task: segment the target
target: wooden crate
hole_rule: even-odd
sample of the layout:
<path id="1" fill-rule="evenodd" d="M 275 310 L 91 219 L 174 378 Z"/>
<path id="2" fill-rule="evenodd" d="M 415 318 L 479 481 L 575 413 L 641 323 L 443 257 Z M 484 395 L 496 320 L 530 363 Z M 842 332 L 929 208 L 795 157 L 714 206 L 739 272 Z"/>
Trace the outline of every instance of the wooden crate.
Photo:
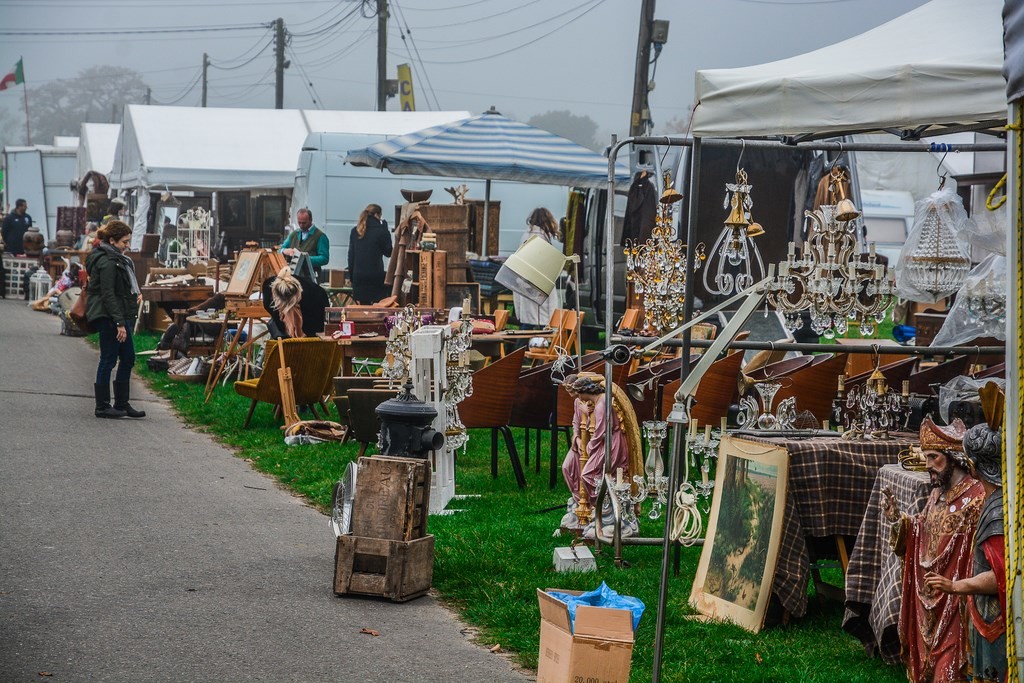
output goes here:
<path id="1" fill-rule="evenodd" d="M 443 251 L 431 251 L 409 250 L 406 254 L 406 261 L 405 270 L 412 272 L 411 290 L 407 298 L 407 303 L 414 303 L 417 307 L 430 308 L 443 308 L 444 298 L 444 290 L 447 279 L 446 273 L 447 265 L 447 253 Z"/>
<path id="2" fill-rule="evenodd" d="M 464 265 L 466 261 L 466 253 L 469 249 L 469 217 L 470 207 L 465 205 L 426 205 L 419 208 L 431 229 L 437 236 L 437 250 L 448 252 L 448 266 Z"/>
<path id="3" fill-rule="evenodd" d="M 434 554 L 434 537 L 430 535 L 411 541 L 401 541 L 344 535 L 337 538 L 334 583 L 334 592 L 339 595 L 353 594 L 381 597 L 397 602 L 403 602 L 425 594 L 431 586 Z"/>
<path id="4" fill-rule="evenodd" d="M 418 459 L 374 456 L 359 458 L 352 517 L 352 533 L 357 536 L 402 541 L 411 541 L 426 536 L 430 492 L 431 470 L 429 461 Z"/>

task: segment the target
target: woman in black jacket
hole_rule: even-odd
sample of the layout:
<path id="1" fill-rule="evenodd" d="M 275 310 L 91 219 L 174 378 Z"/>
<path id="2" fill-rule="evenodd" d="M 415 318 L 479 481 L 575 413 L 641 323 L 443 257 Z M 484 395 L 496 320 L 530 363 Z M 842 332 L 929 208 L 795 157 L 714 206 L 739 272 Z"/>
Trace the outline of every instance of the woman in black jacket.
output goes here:
<path id="1" fill-rule="evenodd" d="M 100 355 L 94 388 L 96 405 L 95 414 L 98 418 L 144 417 L 146 412 L 136 410 L 129 404 L 131 371 L 136 360 L 132 332 L 141 302 L 141 296 L 132 261 L 122 253 L 130 246 L 132 230 L 125 222 L 114 220 L 99 229 L 97 236 L 99 243 L 87 258 L 86 269 L 89 276 L 87 287 L 86 315 L 93 328 L 99 333 Z M 114 379 L 114 404 L 110 403 L 111 396 L 110 379 L 116 364 L 117 370 Z"/>
<path id="2" fill-rule="evenodd" d="M 384 284 L 385 276 L 383 259 L 392 256 L 392 244 L 387 223 L 381 219 L 383 209 L 378 205 L 370 203 L 361 214 L 356 225 L 350 234 L 348 263 L 349 277 L 352 283 L 353 297 L 357 303 L 367 305 L 375 303 L 391 295 L 390 288 Z"/>

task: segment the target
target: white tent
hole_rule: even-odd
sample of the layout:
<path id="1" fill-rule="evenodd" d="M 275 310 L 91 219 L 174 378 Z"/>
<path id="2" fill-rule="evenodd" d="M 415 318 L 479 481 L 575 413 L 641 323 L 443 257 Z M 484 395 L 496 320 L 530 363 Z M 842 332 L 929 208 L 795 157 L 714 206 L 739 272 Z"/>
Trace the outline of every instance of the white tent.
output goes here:
<path id="1" fill-rule="evenodd" d="M 145 232 L 149 189 L 206 190 L 289 189 L 293 187 L 300 152 L 307 135 L 312 132 L 366 133 L 400 135 L 468 116 L 468 112 L 359 112 L 174 107 L 137 105 L 127 105 L 125 110 L 110 177 L 111 185 L 117 189 L 131 189 L 137 191 L 133 245 L 137 248 Z"/>
<path id="2" fill-rule="evenodd" d="M 699 70 L 696 75 L 693 135 L 699 137 L 735 137 L 866 132 L 929 126 L 933 135 L 947 125 L 972 125 L 981 122 L 1006 121 L 1006 106 L 1002 43 L 1001 0 L 934 0 L 881 26 L 844 41 L 788 59 L 743 68 Z"/>
<path id="3" fill-rule="evenodd" d="M 78 149 L 76 178 L 80 179 L 91 170 L 109 176 L 113 163 L 118 138 L 121 128 L 120 124 L 94 123 L 81 123 Z"/>

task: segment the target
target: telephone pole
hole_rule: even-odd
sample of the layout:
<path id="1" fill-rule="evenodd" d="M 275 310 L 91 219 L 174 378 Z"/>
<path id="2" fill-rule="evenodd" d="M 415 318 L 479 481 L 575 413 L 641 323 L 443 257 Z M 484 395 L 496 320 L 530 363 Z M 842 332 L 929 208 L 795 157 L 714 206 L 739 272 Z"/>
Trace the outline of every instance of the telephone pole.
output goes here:
<path id="1" fill-rule="evenodd" d="M 377 47 L 377 111 L 385 111 L 387 98 L 387 31 L 388 11 L 387 0 L 377 0 L 377 30 L 378 34 Z"/>
<path id="2" fill-rule="evenodd" d="M 655 0 L 643 0 L 642 4 L 635 69 L 633 97 L 632 102 L 630 129 L 630 136 L 638 136 L 646 134 L 650 117 L 648 101 L 649 83 L 648 73 L 650 60 L 652 27 L 654 22 Z"/>
<path id="3" fill-rule="evenodd" d="M 147 87 L 145 98 L 145 104 L 150 106 L 151 102 L 151 88 Z"/>
<path id="4" fill-rule="evenodd" d="M 276 37 L 275 42 L 276 66 L 275 109 L 283 109 L 284 95 L 284 70 L 286 67 L 284 49 L 285 51 L 285 31 L 283 18 L 278 18 L 275 23 L 276 25 Z"/>
<path id="5" fill-rule="evenodd" d="M 208 54 L 204 52 L 203 56 L 202 71 L 202 84 L 201 107 L 207 107 L 208 81 L 208 73 L 209 61 Z"/>

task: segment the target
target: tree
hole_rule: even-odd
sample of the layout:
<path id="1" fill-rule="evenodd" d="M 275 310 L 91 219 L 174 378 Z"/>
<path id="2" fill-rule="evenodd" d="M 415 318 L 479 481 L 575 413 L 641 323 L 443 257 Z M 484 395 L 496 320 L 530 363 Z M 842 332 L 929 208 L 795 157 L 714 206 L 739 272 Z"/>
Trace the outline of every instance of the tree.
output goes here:
<path id="1" fill-rule="evenodd" d="M 102 65 L 85 69 L 72 79 L 60 79 L 29 90 L 29 109 L 33 141 L 39 143 L 51 143 L 53 137 L 59 135 L 78 136 L 82 122 L 121 122 L 124 104 L 145 102 L 147 86 L 138 72 L 128 68 Z"/>
<path id="2" fill-rule="evenodd" d="M 529 124 L 568 139 L 590 149 L 598 150 L 600 146 L 596 142 L 597 124 L 586 115 L 577 116 L 566 110 L 555 110 L 531 117 L 528 121 Z"/>

